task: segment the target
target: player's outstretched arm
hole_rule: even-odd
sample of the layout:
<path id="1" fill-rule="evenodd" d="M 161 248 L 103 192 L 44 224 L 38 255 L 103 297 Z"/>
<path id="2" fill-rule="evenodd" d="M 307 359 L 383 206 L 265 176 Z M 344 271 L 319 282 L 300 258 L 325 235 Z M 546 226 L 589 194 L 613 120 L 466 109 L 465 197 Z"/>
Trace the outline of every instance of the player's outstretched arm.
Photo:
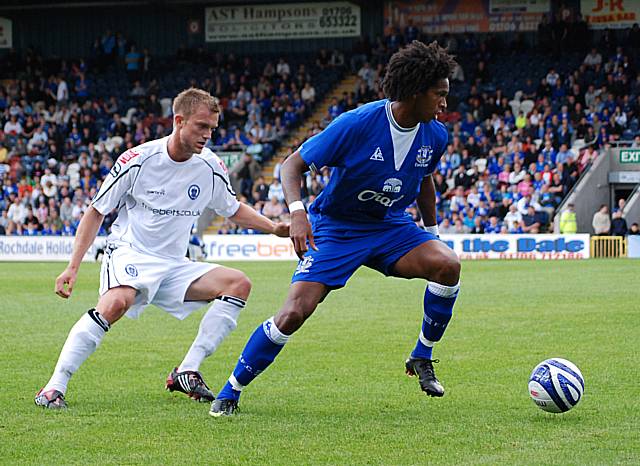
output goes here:
<path id="1" fill-rule="evenodd" d="M 301 259 L 308 249 L 307 242 L 312 249 L 317 250 L 314 241 L 313 233 L 304 208 L 301 201 L 301 196 L 302 176 L 304 172 L 308 171 L 308 167 L 298 151 L 289 156 L 281 167 L 282 184 L 286 199 L 291 215 L 291 222 L 289 235 L 293 243 L 297 255 Z"/>
<path id="2" fill-rule="evenodd" d="M 289 225 L 281 222 L 274 222 L 266 217 L 257 212 L 252 208 L 245 204 L 241 203 L 239 208 L 233 216 L 229 217 L 230 220 L 244 228 L 256 229 L 265 233 L 269 233 L 274 234 L 280 237 L 289 237 Z"/>
<path id="3" fill-rule="evenodd" d="M 72 256 L 67 267 L 57 278 L 55 284 L 55 292 L 61 297 L 66 299 L 70 297 L 76 280 L 79 267 L 84 256 L 89 248 L 93 243 L 104 218 L 104 216 L 93 207 L 89 206 L 81 220 L 74 240 Z"/>

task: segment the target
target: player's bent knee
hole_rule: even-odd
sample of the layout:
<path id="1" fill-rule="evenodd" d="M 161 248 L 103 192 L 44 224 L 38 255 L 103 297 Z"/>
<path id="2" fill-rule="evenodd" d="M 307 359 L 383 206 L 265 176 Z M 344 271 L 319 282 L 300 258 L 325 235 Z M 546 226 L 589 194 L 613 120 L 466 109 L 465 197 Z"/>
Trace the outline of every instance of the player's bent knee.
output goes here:
<path id="1" fill-rule="evenodd" d="M 452 254 L 443 255 L 442 259 L 439 261 L 438 270 L 439 279 L 435 281 L 441 284 L 449 286 L 453 286 L 459 282 L 461 266 L 460 260 L 455 253 L 450 253 Z"/>
<path id="2" fill-rule="evenodd" d="M 293 333 L 302 326 L 306 318 L 304 312 L 299 309 L 288 308 L 284 307 L 277 315 L 275 321 L 276 325 L 281 332 L 289 335 Z"/>
<path id="3" fill-rule="evenodd" d="M 319 302 L 328 292 L 323 285 L 320 293 L 316 286 L 302 285 L 298 283 L 291 286 L 289 295 L 283 306 L 275 317 L 275 321 L 276 325 L 281 332 L 288 335 L 292 334 L 301 327 L 307 318 L 313 314 Z"/>
<path id="4" fill-rule="evenodd" d="M 129 306 L 127 301 L 125 297 L 121 296 L 117 296 L 112 300 L 110 304 L 110 308 L 114 310 L 116 312 L 122 312 L 126 311 Z"/>
<path id="5" fill-rule="evenodd" d="M 286 334 L 291 334 L 301 327 L 307 318 L 313 313 L 315 306 L 305 300 L 303 296 L 287 300 L 284 306 L 276 316 L 276 324 L 281 331 Z"/>
<path id="6" fill-rule="evenodd" d="M 115 323 L 120 318 L 124 315 L 132 303 L 128 300 L 126 294 L 119 292 L 114 292 L 113 294 L 102 300 L 98 304 L 96 308 L 99 313 L 111 324 Z"/>
<path id="7" fill-rule="evenodd" d="M 236 270 L 235 272 L 226 285 L 221 294 L 237 297 L 246 300 L 249 296 L 252 286 L 250 279 L 243 273 Z"/>

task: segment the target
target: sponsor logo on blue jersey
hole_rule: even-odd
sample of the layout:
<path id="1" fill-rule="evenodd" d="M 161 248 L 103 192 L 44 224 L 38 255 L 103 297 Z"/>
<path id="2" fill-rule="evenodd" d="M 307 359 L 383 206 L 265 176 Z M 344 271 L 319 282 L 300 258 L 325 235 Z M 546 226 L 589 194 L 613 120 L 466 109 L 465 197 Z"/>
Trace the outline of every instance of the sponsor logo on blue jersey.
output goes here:
<path id="1" fill-rule="evenodd" d="M 397 178 L 388 178 L 383 182 L 382 192 L 378 192 L 371 190 L 364 190 L 359 193 L 357 197 L 359 201 L 363 202 L 374 201 L 386 207 L 390 207 L 404 197 L 404 194 L 394 199 L 390 195 L 400 193 L 402 189 L 402 181 Z"/>
<path id="2" fill-rule="evenodd" d="M 388 193 L 398 193 L 401 191 L 402 187 L 402 182 L 400 179 L 396 178 L 390 178 L 384 181 L 383 189 L 383 192 Z"/>
<path id="3" fill-rule="evenodd" d="M 381 193 L 371 190 L 365 190 L 360 192 L 357 198 L 363 202 L 373 201 L 378 203 L 386 207 L 390 207 L 404 197 L 404 195 L 402 195 L 396 199 L 392 199 L 384 194 L 386 193 Z"/>

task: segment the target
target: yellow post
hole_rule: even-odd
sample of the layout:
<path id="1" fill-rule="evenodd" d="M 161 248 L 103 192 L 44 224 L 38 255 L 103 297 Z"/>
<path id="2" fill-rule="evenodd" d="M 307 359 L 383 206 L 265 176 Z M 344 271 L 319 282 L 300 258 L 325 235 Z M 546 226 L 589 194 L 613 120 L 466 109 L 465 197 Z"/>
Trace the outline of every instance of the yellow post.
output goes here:
<path id="1" fill-rule="evenodd" d="M 627 242 L 626 238 L 615 236 L 591 236 L 591 248 L 593 257 L 604 257 L 608 258 L 615 257 L 627 257 Z"/>

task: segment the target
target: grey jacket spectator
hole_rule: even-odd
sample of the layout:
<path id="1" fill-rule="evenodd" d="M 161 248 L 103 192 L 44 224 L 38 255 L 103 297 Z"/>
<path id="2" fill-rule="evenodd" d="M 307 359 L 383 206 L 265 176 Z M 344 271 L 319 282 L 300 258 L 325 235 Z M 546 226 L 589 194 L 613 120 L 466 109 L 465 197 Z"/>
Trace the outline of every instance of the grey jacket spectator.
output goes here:
<path id="1" fill-rule="evenodd" d="M 62 222 L 69 221 L 73 221 L 73 206 L 70 197 L 65 197 L 60 207 L 60 218 Z"/>
<path id="2" fill-rule="evenodd" d="M 253 185 L 253 181 L 257 179 L 261 172 L 261 167 L 253 158 L 251 154 L 245 153 L 238 162 L 233 165 L 230 171 L 230 179 L 235 192 L 244 194 L 247 198 L 251 198 L 251 190 Z"/>
<path id="3" fill-rule="evenodd" d="M 8 212 L 5 210 L 3 210 L 0 215 L 0 227 L 4 228 L 3 229 L 3 230 L 7 228 L 9 224 L 10 221 L 8 216 Z"/>
<path id="4" fill-rule="evenodd" d="M 608 208 L 606 205 L 601 205 L 600 209 L 594 214 L 592 222 L 592 226 L 596 235 L 608 235 L 610 231 L 611 227 L 611 222 L 609 217 Z"/>
<path id="5" fill-rule="evenodd" d="M 440 234 L 452 234 L 456 233 L 455 228 L 451 223 L 449 219 L 445 217 L 439 225 L 438 229 Z"/>

